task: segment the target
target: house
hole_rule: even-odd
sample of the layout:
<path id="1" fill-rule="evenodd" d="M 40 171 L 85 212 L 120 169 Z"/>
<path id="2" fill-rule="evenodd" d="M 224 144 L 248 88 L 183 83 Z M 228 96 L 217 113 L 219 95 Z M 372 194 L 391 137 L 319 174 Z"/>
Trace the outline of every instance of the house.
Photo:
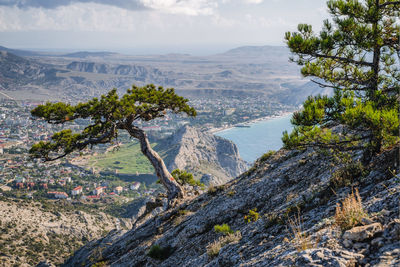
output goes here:
<path id="1" fill-rule="evenodd" d="M 93 190 L 93 194 L 95 195 L 99 195 L 103 193 L 104 191 L 104 187 L 100 187 L 102 186 L 98 187 Z"/>
<path id="2" fill-rule="evenodd" d="M 26 179 L 24 178 L 17 178 L 15 179 L 16 183 L 25 183 L 26 181 Z"/>
<path id="3" fill-rule="evenodd" d="M 114 193 L 119 194 L 123 191 L 123 187 L 119 186 L 118 186 L 114 189 Z"/>
<path id="4" fill-rule="evenodd" d="M 134 183 L 130 185 L 130 189 L 133 190 L 138 190 L 140 186 L 140 182 L 134 182 Z"/>
<path id="5" fill-rule="evenodd" d="M 68 198 L 68 194 L 64 192 L 58 192 L 55 194 L 55 198 L 61 199 L 65 199 Z"/>
<path id="6" fill-rule="evenodd" d="M 71 195 L 76 196 L 74 195 L 78 195 L 82 193 L 82 186 L 79 186 L 77 187 L 73 189 L 72 188 Z"/>
<path id="7" fill-rule="evenodd" d="M 64 192 L 51 191 L 46 193 L 48 193 L 48 194 L 53 196 L 55 198 L 60 199 L 64 199 L 68 198 L 68 194 Z"/>

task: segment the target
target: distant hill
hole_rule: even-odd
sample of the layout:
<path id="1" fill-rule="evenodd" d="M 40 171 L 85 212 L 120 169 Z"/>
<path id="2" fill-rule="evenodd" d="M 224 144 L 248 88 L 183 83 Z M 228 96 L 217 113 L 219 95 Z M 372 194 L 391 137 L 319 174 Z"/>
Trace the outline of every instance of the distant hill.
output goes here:
<path id="1" fill-rule="evenodd" d="M 96 57 L 103 57 L 117 55 L 117 53 L 104 51 L 100 52 L 94 52 L 81 51 L 77 52 L 60 55 L 60 57 L 81 58 Z"/>
<path id="2" fill-rule="evenodd" d="M 20 56 L 41 56 L 42 54 L 37 52 L 31 51 L 26 50 L 12 49 L 2 46 L 0 46 L 0 51 L 4 51 L 9 52 L 15 55 Z"/>
<path id="3" fill-rule="evenodd" d="M 31 60 L 26 59 L 6 51 L 0 51 L 0 87 L 7 89 L 16 90 L 18 86 L 23 86 L 23 85 L 36 83 L 37 84 L 41 84 L 51 79 L 56 78 L 56 70 L 50 66 Z"/>
<path id="4" fill-rule="evenodd" d="M 61 55 L 51 54 L 41 55 L 34 53 L 6 48 L 2 48 L 0 76 L 0 85 L 4 89 L 4 93 L 16 99 L 29 99 L 82 101 L 106 92 L 112 88 L 116 88 L 123 91 L 135 84 L 139 86 L 151 83 L 167 87 L 173 87 L 182 95 L 192 98 L 238 97 L 242 98 L 251 97 L 285 105 L 299 105 L 309 94 L 324 91 L 312 85 L 301 79 L 298 66 L 288 62 L 290 52 L 286 47 L 272 46 L 247 46 L 235 48 L 219 55 L 198 57 L 187 55 L 167 55 L 129 56 L 106 51 L 100 52 L 91 52 L 83 51 Z"/>
<path id="5" fill-rule="evenodd" d="M 266 59 L 271 60 L 278 60 L 288 62 L 288 57 L 290 52 L 288 48 L 281 46 L 244 46 L 229 50 L 226 52 L 219 55 L 232 57 L 233 56 L 237 57 L 258 58 Z"/>

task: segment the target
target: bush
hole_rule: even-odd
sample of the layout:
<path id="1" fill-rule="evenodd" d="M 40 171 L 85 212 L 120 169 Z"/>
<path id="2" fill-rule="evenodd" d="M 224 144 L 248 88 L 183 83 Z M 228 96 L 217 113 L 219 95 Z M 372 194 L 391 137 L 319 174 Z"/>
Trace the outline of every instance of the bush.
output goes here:
<path id="1" fill-rule="evenodd" d="M 223 247 L 228 244 L 240 241 L 242 237 L 240 231 L 236 231 L 238 232 L 228 234 L 228 235 L 220 237 L 218 240 L 210 244 L 207 248 L 207 254 L 212 258 L 216 257 L 219 253 L 222 247 Z"/>
<path id="2" fill-rule="evenodd" d="M 276 152 L 272 150 L 270 150 L 264 154 L 260 157 L 258 161 L 260 162 L 264 162 L 273 156 Z"/>
<path id="3" fill-rule="evenodd" d="M 234 233 L 233 231 L 228 224 L 223 224 L 221 225 L 215 225 L 214 227 L 214 231 L 217 233 L 223 233 L 221 234 L 226 235 Z"/>
<path id="4" fill-rule="evenodd" d="M 244 216 L 244 220 L 248 223 L 257 221 L 259 218 L 259 213 L 257 212 L 257 208 L 255 208 L 251 210 L 250 209 L 248 215 L 246 215 Z"/>
<path id="5" fill-rule="evenodd" d="M 208 189 L 207 194 L 211 196 L 215 196 L 220 192 L 221 192 L 225 189 L 224 185 L 219 186 L 215 186 L 211 185 Z"/>
<path id="6" fill-rule="evenodd" d="M 335 188 L 340 188 L 345 186 L 349 186 L 366 174 L 366 171 L 364 166 L 363 166 L 361 162 L 357 161 L 358 162 L 351 162 L 338 170 L 334 172 L 330 180 L 331 185 Z"/>
<path id="7" fill-rule="evenodd" d="M 173 252 L 174 251 L 172 247 L 171 246 L 163 247 L 162 247 L 158 245 L 153 245 L 147 254 L 150 257 L 154 259 L 160 260 L 164 260 L 168 258 Z"/>
<path id="8" fill-rule="evenodd" d="M 338 204 L 336 205 L 335 221 L 336 225 L 340 227 L 344 231 L 352 228 L 360 223 L 362 219 L 368 217 L 367 213 L 363 209 L 361 198 L 359 194 L 358 189 L 354 191 L 347 197 L 343 200 L 342 205 Z"/>
<path id="9" fill-rule="evenodd" d="M 180 185 L 189 184 L 187 185 L 196 186 L 204 187 L 204 184 L 194 179 L 192 174 L 185 171 L 179 170 L 180 169 L 176 169 L 172 171 L 171 174 Z"/>
<path id="10" fill-rule="evenodd" d="M 300 215 L 300 213 L 298 213 L 296 217 L 296 214 L 293 218 L 289 218 L 288 221 L 289 227 L 293 237 L 292 239 L 292 243 L 293 243 L 298 252 L 315 247 L 315 244 L 312 243 L 311 240 L 310 236 L 305 232 L 302 230 L 303 221 Z"/>

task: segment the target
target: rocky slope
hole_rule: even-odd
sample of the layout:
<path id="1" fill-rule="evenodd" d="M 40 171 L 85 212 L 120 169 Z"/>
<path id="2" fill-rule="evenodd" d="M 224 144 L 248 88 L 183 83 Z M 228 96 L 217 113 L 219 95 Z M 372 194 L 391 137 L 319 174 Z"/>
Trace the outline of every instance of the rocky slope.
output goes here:
<path id="1" fill-rule="evenodd" d="M 400 177 L 396 175 L 399 171 L 399 143 L 397 146 L 387 150 L 375 157 L 369 165 L 363 168 L 357 162 L 361 153 L 353 154 L 353 164 L 344 165 L 325 154 L 319 154 L 311 149 L 303 152 L 282 150 L 275 154 L 260 158 L 252 169 L 230 182 L 184 203 L 174 209 L 165 211 L 138 224 L 131 231 L 116 231 L 104 238 L 90 243 L 76 252 L 72 258 L 65 262 L 64 266 L 90 266 L 95 263 L 113 266 L 400 266 L 400 222 L 399 217 Z M 351 192 L 353 187 L 358 189 L 362 200 L 362 206 L 367 214 L 361 222 L 347 230 L 339 228 L 334 217 L 337 204 L 342 202 Z M 225 236 L 214 230 L 214 226 L 226 223 L 237 233 Z"/>
<path id="2" fill-rule="evenodd" d="M 20 86 L 25 85 L 29 83 L 44 83 L 52 79 L 56 79 L 56 70 L 50 66 L 43 64 L 17 56 L 11 53 L 0 49 L 0 87 L 4 89 L 16 90 Z"/>
<path id="3" fill-rule="evenodd" d="M 186 170 L 193 173 L 195 177 L 202 180 L 206 185 L 219 185 L 227 182 L 247 170 L 248 166 L 246 162 L 241 159 L 236 145 L 232 142 L 226 139 L 219 137 L 189 126 L 185 126 L 180 129 L 172 136 L 161 142 L 154 150 L 160 151 L 169 170 L 179 169 Z"/>
<path id="4" fill-rule="evenodd" d="M 33 266 L 46 259 L 53 263 L 58 264 L 62 262 L 65 258 L 69 256 L 78 248 L 90 240 L 97 239 L 114 229 L 127 229 L 131 227 L 130 220 L 118 219 L 105 214 L 102 212 L 90 213 L 76 210 L 72 207 L 68 212 L 65 208 L 72 205 L 61 201 L 56 204 L 50 204 L 50 202 L 41 202 L 30 200 L 18 200 L 2 197 L 0 201 L 0 266 Z"/>

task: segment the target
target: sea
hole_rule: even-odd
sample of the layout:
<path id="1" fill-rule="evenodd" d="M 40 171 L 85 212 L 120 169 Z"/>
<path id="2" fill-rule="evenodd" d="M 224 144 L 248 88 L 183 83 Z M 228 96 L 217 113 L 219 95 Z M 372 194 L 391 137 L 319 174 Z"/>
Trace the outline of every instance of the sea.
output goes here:
<path id="1" fill-rule="evenodd" d="M 290 122 L 292 114 L 288 114 L 283 116 L 260 121 L 249 124 L 250 127 L 236 127 L 217 132 L 215 135 L 225 138 L 234 142 L 238 147 L 241 158 L 247 162 L 252 163 L 269 150 L 279 150 L 283 144 L 281 138 L 283 133 L 286 129 L 289 133 L 293 127 Z"/>

